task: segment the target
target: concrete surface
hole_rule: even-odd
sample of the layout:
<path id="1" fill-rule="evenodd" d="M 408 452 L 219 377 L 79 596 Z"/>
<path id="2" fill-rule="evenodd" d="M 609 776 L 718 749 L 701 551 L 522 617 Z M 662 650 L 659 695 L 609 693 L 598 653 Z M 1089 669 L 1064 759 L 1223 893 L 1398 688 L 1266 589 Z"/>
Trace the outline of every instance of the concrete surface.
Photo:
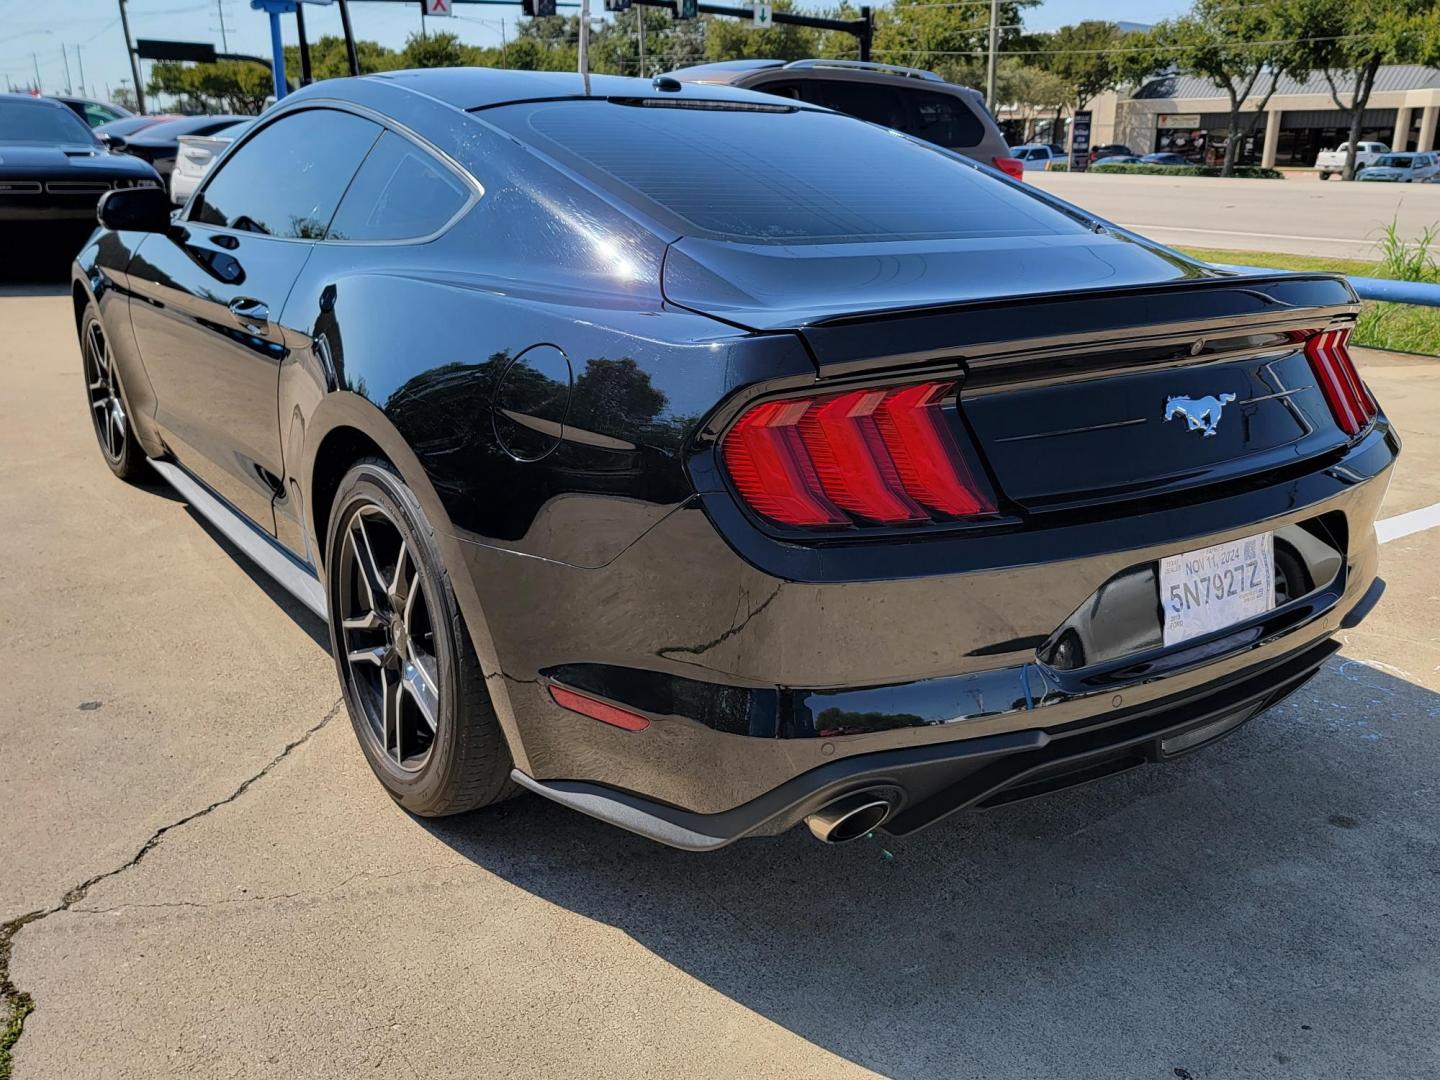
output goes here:
<path id="1" fill-rule="evenodd" d="M 1440 224 L 1440 184 L 1410 185 L 1330 181 L 1323 183 L 1288 180 L 1256 180 L 1091 173 L 1082 174 L 1026 172 L 1026 181 L 1150 238 L 1173 245 L 1367 259 L 1378 259 L 1376 245 L 1393 219 L 1405 239 L 1417 238 L 1427 226 Z"/>
<path id="2" fill-rule="evenodd" d="M 13 936 L 10 977 L 35 1003 L 16 1051 L 16 1077 L 799 1077 L 1012 1078 L 1433 1077 L 1440 1069 L 1436 885 L 1440 634 L 1435 617 L 1440 530 L 1404 537 L 1382 551 L 1387 597 L 1315 683 L 1218 746 L 1180 761 L 1041 800 L 953 820 L 914 837 L 825 849 L 798 832 L 701 857 L 660 848 L 529 797 L 446 822 L 420 822 L 397 810 L 370 776 L 343 715 L 318 628 L 248 571 L 171 496 L 115 482 L 91 442 L 67 297 L 0 295 L 0 618 L 9 677 L 0 710 L 6 765 L 0 772 L 0 916 Z M 1373 357 L 1364 370 L 1408 440 L 1386 514 L 1435 501 L 1437 368 L 1425 359 Z M 35 909 L 49 913 L 16 930 L 13 920 Z"/>

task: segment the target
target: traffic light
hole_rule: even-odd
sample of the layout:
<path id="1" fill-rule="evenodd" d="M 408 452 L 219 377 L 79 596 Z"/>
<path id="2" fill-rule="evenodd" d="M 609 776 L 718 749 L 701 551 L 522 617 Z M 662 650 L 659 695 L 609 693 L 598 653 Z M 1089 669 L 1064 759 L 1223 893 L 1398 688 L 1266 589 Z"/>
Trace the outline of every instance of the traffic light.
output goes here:
<path id="1" fill-rule="evenodd" d="M 629 9 L 632 5 L 632 0 L 604 0 L 604 7 L 606 11 L 617 12 L 622 12 Z"/>
<path id="2" fill-rule="evenodd" d="M 675 0 L 674 17 L 681 20 L 697 18 L 698 13 L 698 0 Z"/>
<path id="3" fill-rule="evenodd" d="M 548 17 L 556 15 L 556 0 L 522 0 L 522 9 L 525 15 L 532 17 Z"/>

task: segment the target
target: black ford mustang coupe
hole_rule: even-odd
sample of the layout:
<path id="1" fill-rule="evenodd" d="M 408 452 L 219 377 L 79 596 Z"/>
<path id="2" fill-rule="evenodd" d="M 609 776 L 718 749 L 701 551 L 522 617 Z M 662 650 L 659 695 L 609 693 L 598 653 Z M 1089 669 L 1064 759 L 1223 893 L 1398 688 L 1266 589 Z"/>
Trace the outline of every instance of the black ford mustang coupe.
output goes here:
<path id="1" fill-rule="evenodd" d="M 934 146 L 815 107 L 719 86 L 475 69 L 403 72 L 316 84 L 284 100 L 232 146 L 180 213 L 158 191 L 110 193 L 72 281 L 89 405 L 104 458 L 121 478 L 152 468 L 328 623 L 344 697 L 369 765 L 398 803 L 421 816 L 465 812 L 523 788 L 668 844 L 698 850 L 805 822 L 824 841 L 912 831 L 966 806 L 991 806 L 1185 753 L 1222 736 L 1305 683 L 1380 595 L 1374 522 L 1400 444 L 1346 354 L 1358 301 L 1344 280 L 1323 274 L 1240 276 L 1198 264 Z"/>

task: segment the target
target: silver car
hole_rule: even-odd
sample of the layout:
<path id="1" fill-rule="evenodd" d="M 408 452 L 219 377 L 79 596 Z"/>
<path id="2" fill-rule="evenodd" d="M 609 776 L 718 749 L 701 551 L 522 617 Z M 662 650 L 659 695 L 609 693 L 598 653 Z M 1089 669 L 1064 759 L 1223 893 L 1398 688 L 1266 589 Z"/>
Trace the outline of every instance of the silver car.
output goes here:
<path id="1" fill-rule="evenodd" d="M 1440 155 L 1432 152 L 1407 153 L 1393 152 L 1381 156 L 1375 164 L 1357 174 L 1356 180 L 1371 182 L 1399 182 L 1404 183 L 1433 182 L 1440 173 Z"/>
<path id="2" fill-rule="evenodd" d="M 858 61 L 814 59 L 785 62 L 780 60 L 748 59 L 703 64 L 674 71 L 671 76 L 683 82 L 730 85 L 815 104 L 894 129 L 941 146 L 998 169 L 1016 179 L 1022 179 L 1024 164 L 1015 158 L 978 91 L 945 81 L 937 74 L 915 68 Z"/>

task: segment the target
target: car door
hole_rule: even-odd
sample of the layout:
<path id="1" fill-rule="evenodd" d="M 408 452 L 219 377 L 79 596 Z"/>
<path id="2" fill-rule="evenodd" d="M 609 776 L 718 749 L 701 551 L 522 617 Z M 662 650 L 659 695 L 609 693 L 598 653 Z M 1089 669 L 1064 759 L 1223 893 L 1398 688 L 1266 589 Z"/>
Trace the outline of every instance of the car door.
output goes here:
<path id="1" fill-rule="evenodd" d="M 216 170 L 169 233 L 147 236 L 131 265 L 133 330 L 156 397 L 155 417 L 176 460 L 272 536 L 275 530 L 272 504 L 284 474 L 277 410 L 278 373 L 292 340 L 280 318 L 290 292 L 317 240 L 324 234 L 349 181 L 381 132 L 380 125 L 351 113 L 319 108 L 284 114 L 254 133 Z"/>

